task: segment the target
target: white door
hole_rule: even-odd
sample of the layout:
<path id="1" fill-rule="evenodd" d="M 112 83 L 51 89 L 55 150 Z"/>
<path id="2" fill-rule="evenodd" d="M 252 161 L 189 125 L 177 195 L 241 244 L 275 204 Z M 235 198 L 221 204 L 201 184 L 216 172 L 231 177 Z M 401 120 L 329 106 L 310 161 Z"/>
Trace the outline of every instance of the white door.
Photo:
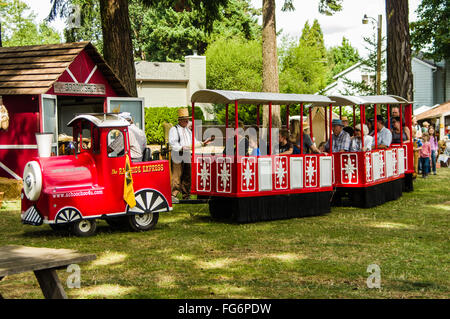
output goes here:
<path id="1" fill-rule="evenodd" d="M 114 113 L 129 112 L 133 119 L 135 125 L 139 128 L 145 131 L 145 125 L 144 102 L 144 98 L 134 98 L 112 97 L 107 97 L 107 113 Z"/>
<path id="2" fill-rule="evenodd" d="M 57 96 L 53 95 L 41 94 L 42 115 L 43 131 L 41 132 L 46 132 L 53 133 L 52 150 L 54 154 L 58 155 L 58 139 L 57 104 Z"/>

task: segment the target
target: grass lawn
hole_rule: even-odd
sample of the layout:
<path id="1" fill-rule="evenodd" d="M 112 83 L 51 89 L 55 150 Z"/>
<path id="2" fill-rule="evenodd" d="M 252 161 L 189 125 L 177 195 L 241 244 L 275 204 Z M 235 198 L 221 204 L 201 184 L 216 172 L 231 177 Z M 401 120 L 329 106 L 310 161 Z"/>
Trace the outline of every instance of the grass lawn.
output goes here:
<path id="1" fill-rule="evenodd" d="M 450 169 L 441 168 L 436 175 L 426 179 L 416 178 L 414 193 L 404 193 L 400 199 L 372 209 L 361 209 L 346 207 L 333 208 L 331 213 L 325 216 L 246 224 L 233 224 L 213 222 L 210 218 L 207 205 L 176 205 L 173 212 L 161 214 L 159 222 L 153 231 L 138 233 L 111 230 L 104 221 L 99 221 L 98 235 L 88 238 L 80 238 L 52 231 L 49 226 L 34 227 L 20 224 L 20 212 L 10 203 L 0 211 L 0 245 L 13 244 L 41 247 L 75 249 L 81 252 L 97 254 L 98 260 L 81 265 L 81 289 L 65 289 L 70 298 L 450 298 L 449 254 L 450 188 Z M 30 273 L 5 277 L 0 283 L 0 291 L 5 298 L 43 298 L 34 275 Z M 368 265 L 376 263 L 381 267 L 381 289 L 368 289 L 366 283 Z M 58 273 L 64 286 L 69 273 L 61 269 Z"/>

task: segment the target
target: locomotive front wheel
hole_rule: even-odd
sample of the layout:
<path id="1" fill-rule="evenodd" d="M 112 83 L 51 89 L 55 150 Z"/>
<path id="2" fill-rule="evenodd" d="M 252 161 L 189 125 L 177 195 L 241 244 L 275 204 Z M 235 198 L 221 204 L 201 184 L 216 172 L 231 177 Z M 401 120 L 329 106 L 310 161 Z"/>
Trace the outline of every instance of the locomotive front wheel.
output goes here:
<path id="1" fill-rule="evenodd" d="M 132 230 L 135 231 L 147 231 L 153 228 L 154 228 L 157 223 L 159 217 L 159 213 L 153 213 L 149 212 L 149 213 L 140 214 L 136 214 L 128 216 L 129 225 Z"/>
<path id="2" fill-rule="evenodd" d="M 72 232 L 77 236 L 82 237 L 86 237 L 91 236 L 95 233 L 97 226 L 95 219 L 82 219 L 78 221 L 77 221 L 72 224 Z"/>

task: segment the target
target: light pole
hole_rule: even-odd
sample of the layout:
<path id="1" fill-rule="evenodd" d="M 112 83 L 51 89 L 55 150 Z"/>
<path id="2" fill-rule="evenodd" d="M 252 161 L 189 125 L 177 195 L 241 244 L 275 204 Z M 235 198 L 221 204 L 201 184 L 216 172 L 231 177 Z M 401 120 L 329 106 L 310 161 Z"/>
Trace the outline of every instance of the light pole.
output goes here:
<path id="1" fill-rule="evenodd" d="M 377 61 L 376 80 L 376 94 L 380 96 L 381 88 L 381 47 L 382 25 L 382 14 L 378 15 L 378 20 L 373 19 L 375 18 L 369 17 L 365 14 L 362 20 L 363 25 L 364 24 L 368 24 L 369 20 L 370 19 L 374 20 L 377 24 L 377 29 L 378 33 L 377 38 Z"/>

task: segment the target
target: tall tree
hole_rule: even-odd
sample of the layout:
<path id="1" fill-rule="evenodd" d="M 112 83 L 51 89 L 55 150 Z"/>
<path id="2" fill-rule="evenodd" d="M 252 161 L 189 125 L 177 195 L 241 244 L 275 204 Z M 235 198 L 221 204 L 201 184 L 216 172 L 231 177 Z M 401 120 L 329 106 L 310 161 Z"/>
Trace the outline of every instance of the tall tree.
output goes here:
<path id="1" fill-rule="evenodd" d="M 131 30 L 128 7 L 128 0 L 100 0 L 100 11 L 102 23 L 103 45 L 103 55 L 108 63 L 117 74 L 126 87 L 129 93 L 133 96 L 137 96 L 136 79 L 136 73 L 134 64 L 133 49 L 131 35 Z"/>
<path id="2" fill-rule="evenodd" d="M 424 50 L 428 57 L 432 58 L 437 61 L 444 59 L 450 59 L 450 1 L 434 0 L 422 0 L 422 1 L 417 10 L 418 20 L 411 23 L 411 38 L 413 46 L 416 51 Z"/>
<path id="3" fill-rule="evenodd" d="M 3 46 L 18 46 L 44 44 L 59 43 L 61 42 L 61 38 L 59 34 L 45 22 L 38 24 L 35 21 L 36 15 L 24 1 L 16 0 L 8 0 L 0 3 L 0 16 L 2 20 L 3 42 Z"/>
<path id="4" fill-rule="evenodd" d="M 408 0 L 386 0 L 387 34 L 387 94 L 397 95 L 405 98 L 411 102 L 413 98 L 413 87 L 411 63 L 411 51 L 408 16 L 409 12 L 408 7 Z"/>
<path id="5" fill-rule="evenodd" d="M 360 57 L 358 52 L 356 48 L 352 47 L 351 44 L 347 38 L 343 37 L 342 42 L 340 46 L 335 46 L 330 48 L 327 53 L 328 55 L 328 62 L 331 67 L 331 76 L 334 76 L 360 61 Z"/>
<path id="6" fill-rule="evenodd" d="M 131 27 L 129 17 L 128 0 L 99 0 L 102 26 L 102 36 L 104 44 L 103 54 L 105 59 L 122 81 L 130 94 L 133 96 L 137 96 L 133 50 L 131 35 Z M 199 0 L 141 0 L 144 5 L 153 6 L 160 4 L 164 4 L 168 7 L 173 7 L 177 11 L 188 11 L 194 9 L 198 9 L 202 11 L 202 24 L 207 31 L 211 31 L 213 27 L 213 23 L 219 14 L 219 10 L 222 6 L 227 4 L 228 0 L 205 1 Z M 73 0 L 51 0 L 52 6 L 49 19 L 55 18 L 58 14 L 62 16 L 67 16 L 70 12 L 70 6 Z"/>
<path id="7" fill-rule="evenodd" d="M 316 19 L 311 27 L 308 21 L 304 25 L 300 39 L 297 41 L 291 41 L 282 45 L 280 52 L 280 88 L 282 93 L 297 93 L 312 94 L 322 89 L 326 86 L 327 74 L 329 71 L 327 66 L 326 49 L 324 45 L 323 36 L 319 23 Z"/>
<path id="8" fill-rule="evenodd" d="M 263 25 L 262 36 L 263 75 L 263 91 L 268 92 L 279 92 L 278 71 L 277 51 L 276 30 L 276 24 L 275 17 L 276 13 L 275 0 L 263 0 L 262 3 Z M 342 8 L 341 4 L 343 0 L 320 0 L 319 5 L 319 12 L 330 16 L 333 12 L 340 11 Z M 272 109 L 273 121 L 274 119 L 273 126 L 280 127 L 281 125 L 280 110 L 278 105 Z M 290 11 L 295 9 L 293 5 L 293 0 L 285 0 L 281 11 Z M 263 112 L 263 125 L 267 127 L 269 115 L 268 108 L 266 105 Z"/>

